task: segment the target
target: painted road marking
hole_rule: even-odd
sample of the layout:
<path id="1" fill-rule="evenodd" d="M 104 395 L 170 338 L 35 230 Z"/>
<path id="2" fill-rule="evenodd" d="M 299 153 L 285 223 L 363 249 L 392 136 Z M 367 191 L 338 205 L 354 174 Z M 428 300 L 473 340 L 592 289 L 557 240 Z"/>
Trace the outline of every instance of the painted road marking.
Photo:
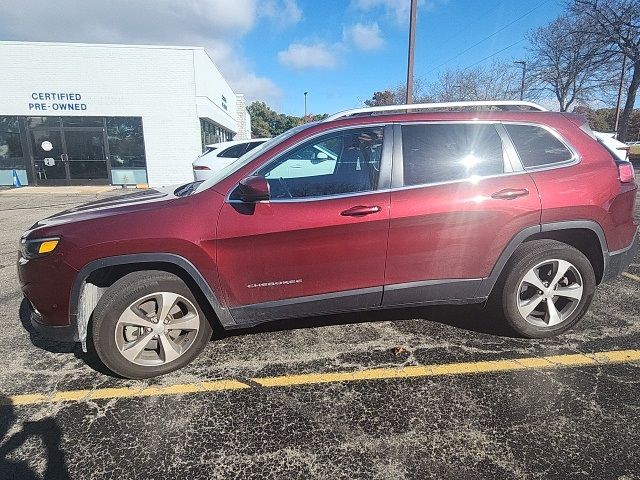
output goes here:
<path id="1" fill-rule="evenodd" d="M 410 366 L 395 368 L 378 368 L 347 372 L 332 372 L 251 378 L 245 381 L 232 379 L 206 381 L 165 386 L 106 388 L 91 390 L 77 390 L 54 392 L 48 394 L 36 393 L 0 397 L 0 405 L 28 405 L 48 403 L 73 402 L 125 398 L 177 395 L 209 392 L 214 391 L 229 391 L 262 387 L 267 388 L 369 380 L 379 380 L 424 377 L 447 376 L 514 371 L 564 368 L 640 362 L 640 350 L 617 350 L 600 352 L 486 361 Z"/>
<path id="2" fill-rule="evenodd" d="M 628 272 L 623 272 L 622 275 L 635 281 L 640 282 L 640 277 L 636 275 L 632 274 Z"/>

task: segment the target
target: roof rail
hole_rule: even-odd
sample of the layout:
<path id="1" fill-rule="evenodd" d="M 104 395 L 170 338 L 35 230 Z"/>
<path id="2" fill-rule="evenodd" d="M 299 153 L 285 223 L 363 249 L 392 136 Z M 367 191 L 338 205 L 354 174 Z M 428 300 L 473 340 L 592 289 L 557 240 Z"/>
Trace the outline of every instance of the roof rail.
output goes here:
<path id="1" fill-rule="evenodd" d="M 366 107 L 347 110 L 336 113 L 326 118 L 324 122 L 355 115 L 389 111 L 412 110 L 451 109 L 469 107 L 528 107 L 533 110 L 540 111 L 546 111 L 548 110 L 535 103 L 523 101 L 457 101 L 456 102 L 430 103 L 380 106 L 376 107 Z"/>

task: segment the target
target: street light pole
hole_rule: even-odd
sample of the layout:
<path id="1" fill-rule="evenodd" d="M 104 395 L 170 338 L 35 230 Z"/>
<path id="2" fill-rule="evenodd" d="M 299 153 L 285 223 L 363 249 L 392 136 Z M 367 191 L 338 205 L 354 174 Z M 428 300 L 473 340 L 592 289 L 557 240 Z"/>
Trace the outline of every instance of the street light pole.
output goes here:
<path id="1" fill-rule="evenodd" d="M 624 81 L 626 62 L 626 56 L 623 52 L 623 57 L 622 70 L 620 78 L 619 86 L 618 91 L 615 112 L 615 122 L 614 131 L 617 139 L 618 137 L 619 117 L 622 92 Z"/>
<path id="2" fill-rule="evenodd" d="M 521 65 L 522 69 L 521 85 L 520 90 L 520 99 L 522 102 L 524 95 L 525 82 L 526 68 L 526 62 L 524 61 L 514 61 L 514 64 L 517 64 Z"/>
<path id="3" fill-rule="evenodd" d="M 304 93 L 304 121 L 306 124 L 307 120 L 307 97 L 308 93 L 306 90 Z"/>
<path id="4" fill-rule="evenodd" d="M 408 59 L 407 72 L 406 95 L 406 104 L 413 104 L 413 82 L 414 60 L 415 28 L 416 30 L 417 2 L 419 0 L 411 0 L 410 24 L 409 33 Z"/>

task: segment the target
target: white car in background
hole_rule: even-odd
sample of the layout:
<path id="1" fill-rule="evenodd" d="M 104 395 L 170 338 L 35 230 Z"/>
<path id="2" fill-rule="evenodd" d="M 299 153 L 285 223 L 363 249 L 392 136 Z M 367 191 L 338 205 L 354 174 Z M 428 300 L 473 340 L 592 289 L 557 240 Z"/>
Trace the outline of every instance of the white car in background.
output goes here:
<path id="1" fill-rule="evenodd" d="M 629 161 L 629 156 L 630 146 L 620 141 L 615 138 L 615 133 L 608 133 L 593 131 L 594 134 L 600 142 L 602 144 L 613 154 L 621 161 Z"/>
<path id="2" fill-rule="evenodd" d="M 229 141 L 206 145 L 204 152 L 192 163 L 195 181 L 207 180 L 215 173 L 233 162 L 245 154 L 267 141 L 269 138 L 256 138 L 256 139 L 236 141 Z"/>

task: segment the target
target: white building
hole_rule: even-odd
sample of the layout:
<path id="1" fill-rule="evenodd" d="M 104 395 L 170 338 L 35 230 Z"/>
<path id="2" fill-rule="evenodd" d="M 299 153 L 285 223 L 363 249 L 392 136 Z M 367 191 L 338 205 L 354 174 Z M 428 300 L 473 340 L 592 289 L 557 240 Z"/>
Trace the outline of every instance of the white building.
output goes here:
<path id="1" fill-rule="evenodd" d="M 193 181 L 191 162 L 202 152 L 204 144 L 219 141 L 250 138 L 251 126 L 243 95 L 237 95 L 226 82 L 203 48 L 193 47 L 43 43 L 5 41 L 0 44 L 0 185 L 11 185 L 14 169 L 23 184 L 43 185 L 96 184 L 146 184 L 157 186 Z"/>

